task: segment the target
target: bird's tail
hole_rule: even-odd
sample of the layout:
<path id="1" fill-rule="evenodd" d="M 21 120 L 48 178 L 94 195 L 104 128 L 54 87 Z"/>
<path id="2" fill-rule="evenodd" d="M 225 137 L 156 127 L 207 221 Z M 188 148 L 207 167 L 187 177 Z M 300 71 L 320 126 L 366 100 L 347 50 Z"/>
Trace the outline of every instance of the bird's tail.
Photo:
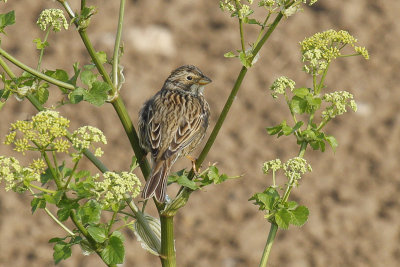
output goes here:
<path id="1" fill-rule="evenodd" d="M 165 160 L 160 160 L 155 162 L 149 179 L 148 179 L 144 188 L 142 192 L 142 196 L 145 200 L 154 196 L 158 202 L 163 203 L 165 202 L 168 176 L 169 171 L 171 166 L 170 159 Z"/>

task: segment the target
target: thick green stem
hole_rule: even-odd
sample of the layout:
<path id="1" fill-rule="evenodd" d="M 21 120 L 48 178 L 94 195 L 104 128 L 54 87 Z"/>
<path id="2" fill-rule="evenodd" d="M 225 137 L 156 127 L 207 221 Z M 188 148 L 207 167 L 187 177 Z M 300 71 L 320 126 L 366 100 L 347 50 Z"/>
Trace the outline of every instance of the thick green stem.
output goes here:
<path id="1" fill-rule="evenodd" d="M 277 232 L 278 228 L 277 224 L 273 223 L 271 223 L 271 225 L 268 237 L 263 253 L 259 266 L 260 267 L 266 267 L 267 265 L 268 258 Z"/>
<path id="2" fill-rule="evenodd" d="M 174 233 L 173 216 L 160 216 L 161 224 L 161 255 L 160 257 L 162 264 L 163 267 L 175 267 L 176 265 L 175 245 L 174 244 Z"/>
<path id="3" fill-rule="evenodd" d="M 126 133 L 128 137 L 137 159 L 142 172 L 145 179 L 150 175 L 150 166 L 142 149 L 139 143 L 139 139 L 136 131 L 128 114 L 125 106 L 121 99 L 118 97 L 112 104 L 117 113 Z"/>
<path id="4" fill-rule="evenodd" d="M 4 69 L 7 74 L 11 79 L 15 79 L 16 77 L 12 71 L 8 66 L 4 60 L 3 61 L 2 57 L 0 57 L 0 66 Z"/>
<path id="5" fill-rule="evenodd" d="M 76 88 L 71 84 L 69 84 L 58 80 L 48 76 L 24 64 L 13 57 L 0 47 L 0 55 L 1 55 L 8 60 L 13 63 L 13 64 L 37 77 L 57 86 L 70 90 L 74 90 Z"/>
<path id="6" fill-rule="evenodd" d="M 118 75 L 119 55 L 121 38 L 122 34 L 122 30 L 124 14 L 125 4 L 125 0 L 121 0 L 120 2 L 119 17 L 118 23 L 117 32 L 115 40 L 113 57 L 112 74 L 112 78 L 114 86 L 114 87 L 118 88 L 119 83 L 118 79 Z"/>

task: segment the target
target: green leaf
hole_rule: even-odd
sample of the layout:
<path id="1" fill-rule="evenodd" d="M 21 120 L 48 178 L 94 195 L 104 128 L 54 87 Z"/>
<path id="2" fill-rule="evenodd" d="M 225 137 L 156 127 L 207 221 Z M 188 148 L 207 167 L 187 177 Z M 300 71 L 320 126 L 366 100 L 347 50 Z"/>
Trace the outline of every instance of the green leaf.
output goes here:
<path id="1" fill-rule="evenodd" d="M 269 135 L 274 135 L 279 133 L 280 131 L 281 133 L 282 128 L 282 124 L 272 127 L 270 127 L 266 128 Z"/>
<path id="2" fill-rule="evenodd" d="M 190 188 L 191 190 L 195 190 L 199 189 L 199 187 L 194 181 L 187 179 L 189 178 L 185 175 L 181 176 L 179 176 L 177 180 L 177 183 L 180 185 Z"/>
<path id="3" fill-rule="evenodd" d="M 228 52 L 224 54 L 224 57 L 228 58 L 237 57 L 233 52 Z"/>
<path id="4" fill-rule="evenodd" d="M 32 41 L 35 43 L 36 43 L 36 48 L 39 50 L 41 50 L 49 46 L 49 43 L 47 41 L 43 42 L 42 41 L 40 38 L 37 38 Z"/>
<path id="5" fill-rule="evenodd" d="M 0 14 L 0 33 L 4 33 L 5 35 L 4 28 L 15 23 L 15 12 L 13 11 L 11 11 L 5 14 Z"/>
<path id="6" fill-rule="evenodd" d="M 102 63 L 102 65 L 107 62 L 107 56 L 105 52 L 103 51 L 98 51 L 97 53 L 96 51 L 96 56 L 97 56 L 100 62 L 101 65 Z"/>
<path id="7" fill-rule="evenodd" d="M 280 198 L 280 196 L 276 189 L 272 187 L 268 187 L 264 192 L 254 194 L 249 200 L 249 201 L 254 200 L 255 202 L 254 204 L 259 206 L 259 210 L 266 210 L 270 211 L 274 210 L 275 207 L 277 202 Z"/>
<path id="8" fill-rule="evenodd" d="M 108 98 L 108 94 L 107 92 L 112 89 L 111 88 L 107 83 L 99 81 L 95 81 L 92 85 L 92 88 L 84 94 L 84 100 L 94 105 L 99 106 L 103 105 Z"/>
<path id="9" fill-rule="evenodd" d="M 307 101 L 301 97 L 300 97 L 296 95 L 296 96 L 293 97 L 289 104 L 292 111 L 297 114 L 302 114 L 306 111 L 307 105 Z"/>
<path id="10" fill-rule="evenodd" d="M 251 67 L 251 63 L 249 59 L 250 58 L 248 57 L 252 55 L 248 55 L 244 52 L 242 50 L 239 54 L 239 58 L 243 66 L 247 67 L 245 68 L 249 68 Z"/>
<path id="11" fill-rule="evenodd" d="M 42 83 L 36 92 L 35 95 L 39 101 L 42 105 L 46 103 L 48 99 L 49 96 L 48 85 L 49 84 L 45 83 L 43 85 Z"/>
<path id="12" fill-rule="evenodd" d="M 83 101 L 85 93 L 88 92 L 84 89 L 80 87 L 79 87 L 75 89 L 75 90 L 68 94 L 68 97 L 72 104 L 76 104 L 82 101 Z"/>
<path id="13" fill-rule="evenodd" d="M 91 88 L 93 83 L 97 80 L 97 75 L 96 75 L 90 70 L 85 69 L 85 70 L 82 71 L 80 75 L 81 82 L 89 86 L 89 88 Z"/>
<path id="14" fill-rule="evenodd" d="M 247 23 L 250 24 L 254 24 L 261 25 L 261 23 L 255 19 L 248 19 Z"/>
<path id="15" fill-rule="evenodd" d="M 75 62 L 73 65 L 74 72 L 74 76 L 73 76 L 68 80 L 68 84 L 69 83 L 73 85 L 76 86 L 76 84 L 77 78 L 78 78 L 81 71 L 79 68 L 79 62 Z"/>
<path id="16" fill-rule="evenodd" d="M 338 148 L 338 143 L 334 136 L 330 136 L 332 135 L 329 136 L 325 136 L 325 139 L 329 144 L 332 148 L 335 153 L 337 146 Z"/>
<path id="17" fill-rule="evenodd" d="M 307 220 L 309 215 L 309 211 L 307 207 L 303 206 L 298 206 L 295 210 L 291 211 L 290 210 L 291 216 L 291 224 L 295 225 L 296 226 L 302 226 Z"/>
<path id="18" fill-rule="evenodd" d="M 92 199 L 87 202 L 83 206 L 78 209 L 78 214 L 83 224 L 90 223 L 98 223 L 100 219 L 101 212 L 101 208 L 100 204 L 96 201 Z"/>
<path id="19" fill-rule="evenodd" d="M 36 197 L 32 199 L 31 203 L 31 207 L 32 215 L 36 210 L 38 208 L 45 208 L 46 206 L 46 200 L 42 198 L 41 198 Z"/>
<path id="20" fill-rule="evenodd" d="M 70 245 L 65 243 L 66 242 L 60 242 L 56 244 L 55 244 L 54 248 L 53 257 L 55 264 L 59 263 L 62 260 L 64 260 L 70 257 L 71 255 L 71 250 Z"/>
<path id="21" fill-rule="evenodd" d="M 57 215 L 58 219 L 62 222 L 67 220 L 69 218 L 71 210 L 70 208 L 62 208 L 57 211 Z"/>
<path id="22" fill-rule="evenodd" d="M 123 241 L 120 235 L 118 234 L 114 234 L 116 233 L 115 231 L 111 237 L 110 237 L 107 245 L 101 252 L 102 259 L 104 260 L 106 264 L 122 264 L 124 259 L 125 249 L 124 251 Z"/>
<path id="23" fill-rule="evenodd" d="M 288 210 L 284 209 L 280 209 L 275 215 L 275 221 L 279 227 L 285 230 L 288 229 L 289 225 L 291 221 L 292 217 Z"/>
<path id="24" fill-rule="evenodd" d="M 297 88 L 293 90 L 293 94 L 297 96 L 302 98 L 309 94 L 310 94 L 310 89 L 308 88 L 303 87 L 301 88 Z"/>
<path id="25" fill-rule="evenodd" d="M 69 78 L 68 79 L 68 75 L 66 71 L 61 69 L 57 69 L 54 71 L 49 70 L 45 72 L 45 74 L 51 77 L 64 82 L 67 82 Z"/>
<path id="26" fill-rule="evenodd" d="M 292 133 L 296 131 L 301 128 L 301 126 L 305 123 L 303 121 L 299 121 L 299 123 L 298 121 L 292 129 Z"/>
<path id="27" fill-rule="evenodd" d="M 87 229 L 90 235 L 95 241 L 99 243 L 103 243 L 107 238 L 106 229 L 100 227 L 90 226 Z"/>
<path id="28" fill-rule="evenodd" d="M 88 176 L 90 176 L 90 171 L 86 170 L 82 170 L 78 172 L 79 173 L 74 174 L 74 177 L 78 180 Z"/>
<path id="29" fill-rule="evenodd" d="M 52 243 L 58 243 L 60 241 L 64 241 L 68 236 L 61 238 L 55 237 L 57 238 L 52 238 L 47 242 Z"/>

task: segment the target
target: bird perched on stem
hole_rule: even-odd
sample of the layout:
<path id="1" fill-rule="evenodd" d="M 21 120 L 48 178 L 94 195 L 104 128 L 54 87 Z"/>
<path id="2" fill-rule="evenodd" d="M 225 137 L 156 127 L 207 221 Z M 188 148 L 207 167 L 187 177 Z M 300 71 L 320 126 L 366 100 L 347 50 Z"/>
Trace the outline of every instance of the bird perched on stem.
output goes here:
<path id="1" fill-rule="evenodd" d="M 166 80 L 161 90 L 145 103 L 139 113 L 139 126 L 140 144 L 145 151 L 151 153 L 152 163 L 152 168 L 151 173 L 142 193 L 142 197 L 146 199 L 155 196 L 156 200 L 161 203 L 165 202 L 167 183 L 167 178 L 170 171 L 171 167 L 178 158 L 189 154 L 200 143 L 204 136 L 209 123 L 209 106 L 203 95 L 204 86 L 212 81 L 196 67 L 191 65 L 185 65 L 174 70 Z"/>

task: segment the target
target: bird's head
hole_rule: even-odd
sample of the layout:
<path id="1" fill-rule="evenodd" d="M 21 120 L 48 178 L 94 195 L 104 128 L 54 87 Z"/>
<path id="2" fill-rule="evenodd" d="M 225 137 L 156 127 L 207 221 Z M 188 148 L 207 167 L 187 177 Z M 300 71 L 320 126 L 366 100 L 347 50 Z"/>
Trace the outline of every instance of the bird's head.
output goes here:
<path id="1" fill-rule="evenodd" d="M 211 82 L 211 79 L 206 76 L 196 67 L 192 65 L 184 65 L 172 71 L 170 75 L 167 79 L 164 84 L 164 88 L 168 90 L 180 90 L 189 93 L 197 95 L 202 94 L 204 89 L 204 86 Z"/>

